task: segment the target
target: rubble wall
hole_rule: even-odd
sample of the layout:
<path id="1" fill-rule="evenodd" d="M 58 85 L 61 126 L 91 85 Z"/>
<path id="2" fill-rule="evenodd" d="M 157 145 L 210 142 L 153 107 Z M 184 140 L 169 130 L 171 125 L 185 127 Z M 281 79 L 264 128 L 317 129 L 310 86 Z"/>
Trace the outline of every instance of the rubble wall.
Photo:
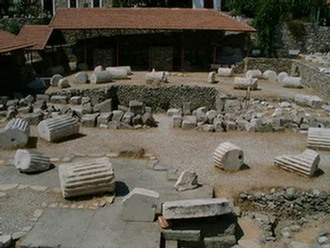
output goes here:
<path id="1" fill-rule="evenodd" d="M 284 71 L 290 74 L 292 65 L 292 61 L 291 59 L 283 58 L 258 58 L 246 57 L 244 60 L 244 67 L 242 72 L 242 66 L 240 66 L 239 65 L 240 71 L 235 71 L 235 73 L 243 73 L 248 70 L 257 69 L 258 69 L 263 72 L 267 70 L 273 70 L 278 73 Z"/>
<path id="2" fill-rule="evenodd" d="M 328 74 L 323 73 L 319 71 L 318 67 L 311 65 L 306 64 L 302 62 L 295 60 L 294 60 L 292 65 L 292 69 L 291 74 L 295 74 L 292 76 L 298 76 L 302 78 L 302 80 L 301 81 L 304 87 L 310 88 L 314 89 L 321 94 L 329 96 L 330 94 L 330 75 Z"/>
<path id="3" fill-rule="evenodd" d="M 160 86 L 156 87 L 143 85 L 120 85 L 116 84 L 102 89 L 70 89 L 57 93 L 59 95 L 67 95 L 68 97 L 77 96 L 89 96 L 94 104 L 103 101 L 107 99 L 112 98 L 114 105 L 118 105 L 118 104 L 127 106 L 131 100 L 137 100 L 142 102 L 154 110 L 166 110 L 172 107 L 182 107 L 182 102 L 190 102 L 191 109 L 195 109 L 199 107 L 204 106 L 209 109 L 215 109 L 216 97 L 222 94 L 220 92 L 212 87 L 184 86 Z"/>

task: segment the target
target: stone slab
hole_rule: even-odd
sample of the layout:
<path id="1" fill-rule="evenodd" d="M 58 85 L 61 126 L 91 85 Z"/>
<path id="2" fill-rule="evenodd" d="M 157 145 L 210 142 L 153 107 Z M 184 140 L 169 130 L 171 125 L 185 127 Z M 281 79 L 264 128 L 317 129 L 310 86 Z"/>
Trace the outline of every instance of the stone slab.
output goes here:
<path id="1" fill-rule="evenodd" d="M 164 203 L 162 211 L 164 218 L 169 219 L 183 219 L 196 218 L 216 216 L 227 214 L 232 212 L 228 200 L 224 198 L 215 198 L 213 199 L 195 199 L 189 200 L 169 201 Z"/>
<path id="2" fill-rule="evenodd" d="M 162 229 L 161 232 L 164 239 L 169 240 L 191 241 L 193 242 L 200 241 L 201 237 L 201 231 L 199 230 L 178 230 L 166 229 Z"/>

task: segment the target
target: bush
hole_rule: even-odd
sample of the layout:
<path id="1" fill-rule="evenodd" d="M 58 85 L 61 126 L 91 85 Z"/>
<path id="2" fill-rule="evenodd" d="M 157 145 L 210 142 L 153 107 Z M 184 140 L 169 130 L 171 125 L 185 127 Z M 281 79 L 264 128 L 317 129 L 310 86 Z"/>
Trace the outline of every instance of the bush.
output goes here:
<path id="1" fill-rule="evenodd" d="M 305 33 L 305 26 L 303 21 L 299 20 L 292 20 L 288 22 L 287 21 L 287 25 L 290 32 L 296 39 L 302 39 L 304 37 Z"/>

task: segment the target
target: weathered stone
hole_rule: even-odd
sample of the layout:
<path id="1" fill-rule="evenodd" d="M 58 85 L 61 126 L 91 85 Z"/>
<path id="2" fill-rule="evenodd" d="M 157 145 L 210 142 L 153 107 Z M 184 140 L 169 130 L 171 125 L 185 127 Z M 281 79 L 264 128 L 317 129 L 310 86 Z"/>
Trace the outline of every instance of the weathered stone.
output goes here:
<path id="1" fill-rule="evenodd" d="M 14 148 L 21 147 L 25 146 L 28 142 L 29 137 L 30 133 L 30 126 L 27 121 L 23 121 L 25 120 L 19 118 L 15 118 L 8 122 L 4 129 L 0 130 L 0 147 L 5 148 Z"/>
<path id="2" fill-rule="evenodd" d="M 234 80 L 234 89 L 247 90 L 249 87 L 251 91 L 252 90 L 257 90 L 258 86 L 257 81 L 259 80 L 255 78 L 247 78 L 239 77 L 235 77 Z"/>
<path id="3" fill-rule="evenodd" d="M 112 77 L 111 72 L 110 72 L 106 70 L 105 71 L 95 72 L 91 74 L 90 78 L 90 82 L 93 84 L 99 84 L 111 82 Z"/>
<path id="4" fill-rule="evenodd" d="M 82 116 L 80 122 L 81 120 L 81 124 L 82 126 L 91 127 L 95 127 L 97 123 L 97 119 L 100 114 L 98 113 L 94 113 L 96 114 L 86 114 Z"/>
<path id="5" fill-rule="evenodd" d="M 97 118 L 97 126 L 101 127 L 99 126 L 102 124 L 107 126 L 110 120 L 111 120 L 112 114 L 110 113 L 101 113 Z"/>
<path id="6" fill-rule="evenodd" d="M 231 213 L 230 205 L 228 200 L 224 198 L 214 198 L 212 199 L 197 199 L 187 200 L 169 201 L 164 203 L 162 207 L 162 213 L 165 219 L 180 219 L 199 218 L 217 216 L 226 214 Z"/>
<path id="7" fill-rule="evenodd" d="M 207 83 L 212 84 L 219 82 L 217 81 L 216 80 L 216 74 L 213 70 L 213 72 L 209 72 L 207 80 Z"/>
<path id="8" fill-rule="evenodd" d="M 132 118 L 134 117 L 134 113 L 133 113 L 129 111 L 128 111 L 123 115 L 122 122 L 127 125 L 131 125 L 132 123 Z"/>
<path id="9" fill-rule="evenodd" d="M 99 66 L 95 66 L 94 71 L 95 72 L 99 72 L 104 70 L 104 69 L 102 65 L 97 65 Z"/>
<path id="10" fill-rule="evenodd" d="M 177 108 L 171 108 L 167 110 L 167 114 L 168 116 L 181 115 L 182 113 L 181 109 Z"/>
<path id="11" fill-rule="evenodd" d="M 8 248 L 12 246 L 12 239 L 11 235 L 0 235 L 0 247 L 3 248 Z"/>
<path id="12" fill-rule="evenodd" d="M 229 236 L 217 237 L 208 237 L 204 238 L 204 242 L 205 248 L 220 248 L 218 247 L 225 248 L 232 248 L 232 246 L 236 244 L 236 239 L 234 235 L 227 235 Z"/>
<path id="13" fill-rule="evenodd" d="M 45 101 L 46 103 L 49 102 L 50 98 L 50 96 L 46 94 L 37 94 L 36 97 L 36 101 L 41 101 L 41 102 Z"/>
<path id="14" fill-rule="evenodd" d="M 328 128 L 309 128 L 308 131 L 308 147 L 314 149 L 330 150 L 330 129 Z"/>
<path id="15" fill-rule="evenodd" d="M 62 88 L 67 88 L 71 87 L 67 79 L 65 78 L 63 78 L 59 80 L 58 83 L 58 87 L 64 89 Z"/>
<path id="16" fill-rule="evenodd" d="M 73 82 L 77 84 L 86 84 L 88 81 L 88 75 L 85 71 L 81 71 L 79 72 L 78 72 L 74 75 Z"/>
<path id="17" fill-rule="evenodd" d="M 116 110 L 112 111 L 113 118 L 112 116 L 112 121 L 114 121 L 118 123 L 120 123 L 124 114 L 124 112 L 120 110 Z"/>
<path id="18" fill-rule="evenodd" d="M 201 240 L 201 230 L 180 230 L 166 229 L 162 229 L 161 231 L 162 235 L 165 240 L 174 240 L 185 241 L 196 242 Z"/>
<path id="19" fill-rule="evenodd" d="M 13 106 L 14 107 L 18 105 L 19 101 L 19 99 L 14 99 L 12 100 L 8 100 L 6 103 L 7 108 Z"/>
<path id="20" fill-rule="evenodd" d="M 183 102 L 182 105 L 182 111 L 183 115 L 190 115 L 191 113 L 191 106 L 190 102 Z"/>
<path id="21" fill-rule="evenodd" d="M 30 94 L 26 96 L 25 99 L 28 103 L 33 103 L 35 100 L 35 98 Z"/>
<path id="22" fill-rule="evenodd" d="M 195 128 L 197 124 L 197 120 L 196 116 L 192 115 L 187 115 L 183 117 L 182 125 L 182 129 L 186 129 L 185 130 L 189 129 L 193 129 Z"/>
<path id="23" fill-rule="evenodd" d="M 139 114 L 135 115 L 132 119 L 132 123 L 134 126 L 138 125 L 142 125 L 143 123 L 141 114 Z"/>
<path id="24" fill-rule="evenodd" d="M 108 99 L 100 103 L 95 105 L 94 108 L 94 112 L 111 112 L 112 110 L 112 99 Z"/>
<path id="25" fill-rule="evenodd" d="M 213 122 L 217 115 L 217 112 L 214 110 L 210 110 L 206 112 L 206 115 L 207 121 L 209 124 L 213 124 Z"/>
<path id="26" fill-rule="evenodd" d="M 173 115 L 173 118 L 172 116 L 173 123 L 172 127 L 175 128 L 181 128 L 182 123 L 183 119 L 182 115 L 181 114 L 179 115 Z"/>
<path id="27" fill-rule="evenodd" d="M 277 81 L 280 83 L 282 83 L 284 79 L 285 78 L 289 76 L 287 72 L 281 72 L 278 74 Z"/>
<path id="28" fill-rule="evenodd" d="M 244 154 L 241 148 L 229 142 L 224 142 L 219 145 L 215 150 L 213 154 L 213 159 L 214 165 L 223 169 L 227 171 L 236 171 L 240 169 L 244 163 Z"/>
<path id="29" fill-rule="evenodd" d="M 41 113 L 30 113 L 28 114 L 20 115 L 21 119 L 22 119 L 28 123 L 30 125 L 38 125 L 43 119 L 43 114 Z"/>
<path id="30" fill-rule="evenodd" d="M 274 165 L 283 169 L 286 170 L 300 174 L 305 176 L 312 177 L 317 169 L 320 161 L 320 155 L 316 152 L 310 149 L 306 149 L 304 152 L 298 155 L 284 155 L 276 157 L 275 160 Z"/>
<path id="31" fill-rule="evenodd" d="M 226 126 L 223 119 L 221 118 L 215 118 L 213 122 L 214 128 L 215 131 L 218 132 L 222 132 L 226 131 Z"/>
<path id="32" fill-rule="evenodd" d="M 206 113 L 207 113 L 207 109 L 205 107 L 201 107 L 197 109 L 193 112 L 196 117 L 198 123 L 199 122 L 206 123 L 208 119 Z"/>
<path id="33" fill-rule="evenodd" d="M 21 172 L 28 173 L 40 172 L 44 171 L 49 170 L 50 166 L 50 158 L 47 156 L 36 150 L 32 149 L 27 150 L 19 149 L 18 149 L 15 154 L 14 159 L 14 164 L 16 168 L 17 169 Z"/>
<path id="34" fill-rule="evenodd" d="M 294 99 L 296 103 L 303 106 L 307 106 L 313 108 L 321 108 L 323 104 L 324 103 L 322 99 L 317 96 L 307 95 L 298 94 L 296 95 L 295 95 Z"/>
<path id="35" fill-rule="evenodd" d="M 214 132 L 215 131 L 214 126 L 213 124 L 206 124 L 202 125 L 202 131 L 207 132 Z"/>
<path id="36" fill-rule="evenodd" d="M 126 71 L 127 76 L 128 75 L 132 75 L 133 74 L 130 66 L 118 66 L 114 67 L 107 67 L 107 70 L 111 71 L 112 70 L 122 70 Z"/>
<path id="37" fill-rule="evenodd" d="M 87 103 L 82 104 L 81 114 L 89 114 L 93 113 L 94 108 L 93 107 L 92 103 L 91 102 L 87 102 Z"/>
<path id="38" fill-rule="evenodd" d="M 79 133 L 79 124 L 76 119 L 70 116 L 66 115 L 59 116 L 53 118 L 49 118 L 40 122 L 37 128 L 38 130 L 39 137 L 48 141 L 48 142 L 52 142 L 66 138 L 70 136 L 75 135 Z"/>
<path id="39" fill-rule="evenodd" d="M 303 88 L 301 81 L 301 78 L 299 77 L 292 77 L 288 76 L 284 78 L 283 77 L 282 83 L 281 81 L 283 87 L 292 88 Z"/>
<path id="40" fill-rule="evenodd" d="M 184 170 L 179 177 L 177 181 L 174 186 L 175 187 L 177 191 L 182 191 L 191 190 L 196 188 L 199 186 L 198 183 L 198 177 L 196 172 L 190 169 L 186 170 Z"/>
<path id="41" fill-rule="evenodd" d="M 115 188 L 114 173 L 111 161 L 106 157 L 91 159 L 83 159 L 85 160 L 69 163 L 64 163 L 59 166 L 59 177 L 62 194 L 64 198 L 67 198 L 81 196 L 95 194 L 106 193 L 110 192 L 111 193 L 115 192 Z"/>
<path id="42" fill-rule="evenodd" d="M 155 120 L 150 112 L 146 112 L 141 116 L 142 122 L 143 124 L 148 126 L 151 127 L 156 127 L 158 126 L 158 122 Z"/>
<path id="43" fill-rule="evenodd" d="M 145 111 L 145 107 L 143 103 L 139 101 L 134 100 L 129 102 L 129 111 L 133 113 L 135 114 L 133 115 L 139 114 L 143 115 Z"/>
<path id="44" fill-rule="evenodd" d="M 222 67 L 218 68 L 218 75 L 224 77 L 229 77 L 233 76 L 234 72 L 233 73 L 233 68 L 220 68 Z"/>
<path id="45" fill-rule="evenodd" d="M 127 70 L 114 67 L 108 67 L 107 66 L 106 71 L 109 71 L 111 76 L 111 79 L 127 79 L 128 77 Z"/>
<path id="46" fill-rule="evenodd" d="M 122 205 L 122 218 L 126 221 L 133 221 L 152 222 L 154 221 L 157 207 L 159 198 L 159 193 L 154 191 L 142 188 L 134 188 L 129 194 L 125 196 L 121 203 Z"/>
<path id="47" fill-rule="evenodd" d="M 275 71 L 271 70 L 268 70 L 264 71 L 263 75 L 263 79 L 264 77 L 265 79 L 270 81 L 275 82 L 277 81 L 277 73 Z"/>
<path id="48" fill-rule="evenodd" d="M 146 83 L 149 84 L 156 83 L 154 84 L 164 83 L 168 83 L 166 73 L 163 71 L 158 72 L 154 71 L 151 72 L 147 73 L 146 74 L 145 79 L 146 77 Z"/>
<path id="49" fill-rule="evenodd" d="M 136 158 L 143 158 L 145 152 L 143 148 L 132 144 L 131 144 L 126 143 L 122 144 L 119 150 L 119 156 L 125 157 Z"/>
<path id="50" fill-rule="evenodd" d="M 51 95 L 50 101 L 51 103 L 56 104 L 67 104 L 67 96 L 63 95 L 53 95 L 52 97 Z"/>
<path id="51" fill-rule="evenodd" d="M 81 101 L 82 97 L 80 96 L 74 96 L 70 98 L 69 103 L 73 105 L 80 105 L 81 103 Z"/>
<path id="52" fill-rule="evenodd" d="M 259 70 L 247 70 L 245 74 L 246 78 L 254 78 L 258 79 L 262 77 L 262 72 Z"/>

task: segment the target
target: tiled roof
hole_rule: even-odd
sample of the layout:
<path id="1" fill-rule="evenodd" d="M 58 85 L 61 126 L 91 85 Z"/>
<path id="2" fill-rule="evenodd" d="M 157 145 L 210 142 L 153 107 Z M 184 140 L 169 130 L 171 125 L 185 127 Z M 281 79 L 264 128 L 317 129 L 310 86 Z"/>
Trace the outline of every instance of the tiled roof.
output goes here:
<path id="1" fill-rule="evenodd" d="M 30 41 L 25 40 L 21 38 L 3 30 L 0 30 L 0 53 L 10 52 L 13 51 L 29 47 L 33 45 L 34 43 Z"/>
<path id="2" fill-rule="evenodd" d="M 17 36 L 26 40 L 32 41 L 36 44 L 32 47 L 27 50 L 43 50 L 45 47 L 52 33 L 53 30 L 54 29 L 46 25 L 24 25 L 20 31 L 19 35 Z"/>
<path id="3" fill-rule="evenodd" d="M 56 29 L 155 29 L 178 30 L 215 30 L 238 31 L 255 31 L 255 29 L 248 25 L 235 20 L 227 16 L 212 9 L 159 8 L 65 8 L 61 9 L 58 9 L 50 24 L 50 26 Z"/>

